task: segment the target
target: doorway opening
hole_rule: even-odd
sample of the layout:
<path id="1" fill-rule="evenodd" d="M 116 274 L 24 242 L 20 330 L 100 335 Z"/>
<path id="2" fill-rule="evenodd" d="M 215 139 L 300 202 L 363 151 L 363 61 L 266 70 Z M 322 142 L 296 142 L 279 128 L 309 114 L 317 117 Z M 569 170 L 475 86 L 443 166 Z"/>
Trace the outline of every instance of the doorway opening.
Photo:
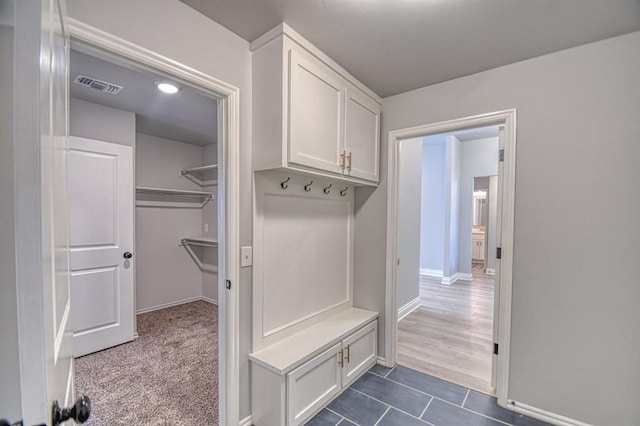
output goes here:
<path id="1" fill-rule="evenodd" d="M 93 397 L 92 424 L 132 423 L 221 424 L 237 423 L 237 340 L 230 331 L 236 329 L 237 297 L 225 284 L 237 278 L 237 231 L 235 227 L 238 205 L 229 188 L 237 185 L 237 90 L 163 58 L 124 45 L 112 50 L 109 41 L 83 33 L 82 41 L 73 39 L 70 63 L 70 148 L 69 163 L 72 326 L 74 330 L 75 381 L 76 391 Z M 161 93 L 163 83 L 171 83 L 178 89 L 175 94 Z"/>
<path id="2" fill-rule="evenodd" d="M 402 365 L 493 395 L 492 376 L 494 279 L 484 269 L 489 262 L 494 270 L 495 252 L 487 253 L 486 239 L 493 238 L 495 248 L 495 208 L 488 210 L 489 174 L 497 179 L 499 126 L 490 126 L 404 140 L 400 140 L 399 177 L 399 195 L 398 254 L 401 261 L 398 266 L 397 303 L 399 307 L 398 338 L 398 362 Z M 491 200 L 495 201 L 496 194 L 494 189 Z M 491 221 L 491 237 L 487 237 Z"/>
<path id="3" fill-rule="evenodd" d="M 515 110 L 389 132 L 389 182 L 387 244 L 388 249 L 385 359 L 387 367 L 399 363 L 455 383 L 497 396 L 500 404 L 506 403 L 509 341 L 513 222 L 513 204 L 515 145 Z"/>

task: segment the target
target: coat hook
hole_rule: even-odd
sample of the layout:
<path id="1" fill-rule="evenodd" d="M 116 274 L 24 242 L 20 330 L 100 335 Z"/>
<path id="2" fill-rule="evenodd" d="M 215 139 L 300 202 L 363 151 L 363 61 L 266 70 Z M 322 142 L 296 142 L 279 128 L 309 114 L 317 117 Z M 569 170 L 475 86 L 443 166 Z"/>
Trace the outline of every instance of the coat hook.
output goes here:
<path id="1" fill-rule="evenodd" d="M 329 186 L 324 188 L 323 187 L 323 191 L 325 194 L 329 194 L 330 193 L 330 189 L 332 186 L 332 184 L 329 184 Z"/>
<path id="2" fill-rule="evenodd" d="M 340 191 L 340 194 L 341 196 L 345 196 L 347 191 L 348 187 L 345 187 L 344 189 Z"/>
<path id="3" fill-rule="evenodd" d="M 286 177 L 288 178 L 284 181 L 280 183 L 281 188 L 283 189 L 287 189 L 288 187 L 287 183 L 290 181 L 290 177 Z"/>
<path id="4" fill-rule="evenodd" d="M 304 187 L 305 192 L 308 192 L 312 189 L 310 188 L 313 183 L 313 180 L 311 181 L 306 185 Z"/>

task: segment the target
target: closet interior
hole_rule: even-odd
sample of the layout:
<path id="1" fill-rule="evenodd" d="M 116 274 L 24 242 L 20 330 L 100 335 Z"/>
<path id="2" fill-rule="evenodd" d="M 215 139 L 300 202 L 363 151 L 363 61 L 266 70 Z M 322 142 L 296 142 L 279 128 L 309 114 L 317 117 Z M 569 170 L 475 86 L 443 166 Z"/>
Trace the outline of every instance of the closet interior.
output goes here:
<path id="1" fill-rule="evenodd" d="M 72 319 L 77 370 L 76 387 L 97 387 L 85 392 L 94 395 L 106 386 L 95 373 L 96 365 L 113 358 L 115 365 L 105 365 L 105 377 L 117 370 L 121 376 L 142 374 L 144 379 L 138 381 L 148 393 L 162 386 L 152 382 L 154 373 L 136 371 L 134 365 L 158 364 L 152 357 L 162 352 L 161 361 L 175 362 L 195 375 L 198 368 L 207 381 L 200 384 L 195 380 L 190 385 L 208 388 L 205 395 L 194 392 L 200 398 L 211 398 L 203 412 L 192 418 L 192 422 L 207 422 L 217 418 L 218 287 L 218 262 L 220 250 L 218 243 L 218 100 L 158 73 L 77 45 L 71 53 L 70 91 L 70 136 L 69 177 L 70 181 L 71 279 Z M 172 94 L 160 92 L 163 83 L 173 83 L 177 90 Z M 130 354 L 134 359 L 124 360 L 127 345 L 141 345 Z M 183 329 L 168 330 L 169 338 L 156 325 L 165 324 Z M 208 363 L 209 374 L 198 365 L 188 366 L 194 360 Z M 96 407 L 108 422 L 110 407 Z M 127 395 L 123 394 L 121 403 L 127 405 Z M 193 393 L 185 387 L 184 394 Z M 203 318 L 188 318 L 197 314 Z M 118 377 L 109 381 L 117 384 Z"/>

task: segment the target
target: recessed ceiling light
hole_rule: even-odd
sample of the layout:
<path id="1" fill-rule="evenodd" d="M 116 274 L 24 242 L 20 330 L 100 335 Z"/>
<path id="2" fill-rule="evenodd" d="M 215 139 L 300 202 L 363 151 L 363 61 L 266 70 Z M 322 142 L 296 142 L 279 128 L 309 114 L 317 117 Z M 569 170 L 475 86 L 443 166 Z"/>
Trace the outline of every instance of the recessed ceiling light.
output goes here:
<path id="1" fill-rule="evenodd" d="M 169 94 L 173 94 L 177 93 L 180 89 L 179 87 L 174 84 L 168 82 L 162 81 L 154 81 L 154 83 L 159 90 L 165 93 Z"/>

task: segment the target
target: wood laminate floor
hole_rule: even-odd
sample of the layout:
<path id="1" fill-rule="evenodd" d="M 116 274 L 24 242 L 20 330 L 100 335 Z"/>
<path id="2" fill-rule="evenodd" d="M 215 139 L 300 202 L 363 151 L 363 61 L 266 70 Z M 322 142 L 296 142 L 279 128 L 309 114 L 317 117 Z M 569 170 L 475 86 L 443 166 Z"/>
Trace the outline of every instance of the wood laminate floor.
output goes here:
<path id="1" fill-rule="evenodd" d="M 473 268 L 473 282 L 458 281 L 451 285 L 445 285 L 421 276 L 420 288 L 421 306 L 398 323 L 398 363 L 449 381 L 487 393 L 494 394 L 491 384 L 491 368 L 493 345 L 492 337 L 493 327 L 494 277 L 485 275 L 481 270 Z"/>

